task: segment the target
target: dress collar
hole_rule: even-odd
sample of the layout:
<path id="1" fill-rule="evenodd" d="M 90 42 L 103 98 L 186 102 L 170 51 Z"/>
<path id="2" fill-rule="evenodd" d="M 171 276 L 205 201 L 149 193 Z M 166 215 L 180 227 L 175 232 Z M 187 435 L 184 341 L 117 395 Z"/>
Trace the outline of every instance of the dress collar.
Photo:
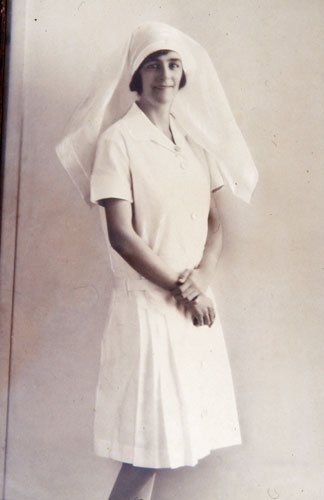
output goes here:
<path id="1" fill-rule="evenodd" d="M 152 141 L 175 152 L 178 152 L 183 144 L 184 138 L 177 126 L 175 117 L 171 114 L 170 119 L 170 125 L 176 145 L 158 128 L 151 121 L 139 107 L 135 102 L 133 104 L 128 112 L 124 117 L 128 131 L 133 138 L 139 141 Z"/>

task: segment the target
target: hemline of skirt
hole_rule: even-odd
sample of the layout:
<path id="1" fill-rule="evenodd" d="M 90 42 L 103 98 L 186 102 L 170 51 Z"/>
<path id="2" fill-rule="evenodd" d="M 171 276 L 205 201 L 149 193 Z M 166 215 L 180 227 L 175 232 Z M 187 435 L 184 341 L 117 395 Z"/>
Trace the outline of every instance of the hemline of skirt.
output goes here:
<path id="1" fill-rule="evenodd" d="M 207 449 L 201 450 L 189 459 L 180 458 L 171 460 L 169 459 L 167 451 L 161 452 L 161 450 L 153 452 L 149 454 L 148 450 L 135 448 L 125 445 L 114 445 L 104 440 L 96 440 L 94 454 L 102 458 L 107 458 L 121 462 L 131 464 L 138 467 L 143 467 L 157 469 L 161 469 L 166 468 L 173 469 L 186 466 L 193 466 L 197 465 L 198 461 L 208 456 L 212 451 L 233 446 L 241 445 L 243 443 L 239 435 L 236 439 L 226 443 L 219 442 Z M 152 457 L 154 452 L 155 458 Z M 162 460 L 161 456 L 165 457 Z M 159 458 L 156 457 L 158 453 Z"/>

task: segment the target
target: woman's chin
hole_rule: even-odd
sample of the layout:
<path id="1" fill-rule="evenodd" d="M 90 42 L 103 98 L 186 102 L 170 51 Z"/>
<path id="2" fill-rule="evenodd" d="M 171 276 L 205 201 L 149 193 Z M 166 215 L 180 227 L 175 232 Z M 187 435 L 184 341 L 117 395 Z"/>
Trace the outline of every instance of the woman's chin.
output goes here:
<path id="1" fill-rule="evenodd" d="M 159 103 L 163 104 L 167 104 L 172 102 L 174 98 L 175 94 L 173 90 L 169 89 L 165 89 L 161 90 L 157 89 L 158 90 L 154 92 L 154 100 Z"/>

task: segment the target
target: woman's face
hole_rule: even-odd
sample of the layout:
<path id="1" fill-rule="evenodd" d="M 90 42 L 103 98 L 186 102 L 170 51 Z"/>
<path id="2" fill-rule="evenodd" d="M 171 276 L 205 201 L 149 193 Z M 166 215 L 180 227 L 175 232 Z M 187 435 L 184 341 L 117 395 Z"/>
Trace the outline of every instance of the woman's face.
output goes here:
<path id="1" fill-rule="evenodd" d="M 178 91 L 180 82 L 182 76 L 183 68 L 181 59 L 178 53 L 171 51 L 166 54 L 158 56 L 145 64 L 139 69 L 142 81 L 142 91 L 140 97 L 140 101 L 149 103 L 153 105 L 171 103 Z"/>

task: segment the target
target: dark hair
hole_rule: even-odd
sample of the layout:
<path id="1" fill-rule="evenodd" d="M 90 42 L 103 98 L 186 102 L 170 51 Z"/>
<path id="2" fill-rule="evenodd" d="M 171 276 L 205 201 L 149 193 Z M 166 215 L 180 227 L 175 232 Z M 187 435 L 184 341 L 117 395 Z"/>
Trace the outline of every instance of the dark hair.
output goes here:
<path id="1" fill-rule="evenodd" d="M 129 87 L 131 91 L 135 91 L 139 94 L 143 93 L 142 92 L 142 79 L 140 74 L 140 70 L 143 66 L 145 64 L 155 59 L 160 56 L 168 54 L 171 51 L 167 49 L 162 49 L 164 50 L 159 50 L 152 53 L 147 56 L 142 62 L 133 75 Z M 179 89 L 183 88 L 186 83 L 186 76 L 183 70 L 179 85 Z"/>

